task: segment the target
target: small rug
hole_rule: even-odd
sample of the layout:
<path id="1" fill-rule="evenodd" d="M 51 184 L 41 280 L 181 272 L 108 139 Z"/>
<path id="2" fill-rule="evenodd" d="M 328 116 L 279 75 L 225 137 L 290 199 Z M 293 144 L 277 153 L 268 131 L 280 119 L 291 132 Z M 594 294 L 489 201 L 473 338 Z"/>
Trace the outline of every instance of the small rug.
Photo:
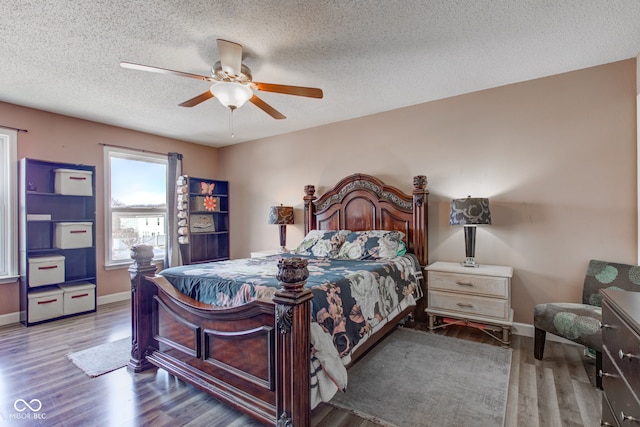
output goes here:
<path id="1" fill-rule="evenodd" d="M 385 426 L 419 427 L 434 426 L 500 427 L 504 425 L 512 350 L 488 344 L 478 343 L 416 330 L 399 328 L 372 349 L 367 355 L 348 370 L 348 384 L 346 393 L 339 393 L 328 403 L 351 411 L 361 417 Z"/>
<path id="2" fill-rule="evenodd" d="M 130 358 L 131 352 L 131 338 L 127 337 L 116 341 L 103 344 L 80 351 L 68 354 L 67 356 L 74 364 L 85 372 L 89 377 L 96 377 L 101 375 L 126 366 Z"/>

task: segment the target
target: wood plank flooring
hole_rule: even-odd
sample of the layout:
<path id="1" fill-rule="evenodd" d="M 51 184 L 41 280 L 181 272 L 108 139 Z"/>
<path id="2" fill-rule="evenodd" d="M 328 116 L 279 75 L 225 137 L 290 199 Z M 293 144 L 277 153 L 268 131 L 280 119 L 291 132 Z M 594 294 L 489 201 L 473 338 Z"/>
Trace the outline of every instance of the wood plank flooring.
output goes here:
<path id="1" fill-rule="evenodd" d="M 66 358 L 66 354 L 130 335 L 130 306 L 129 301 L 100 306 L 96 313 L 26 328 L 20 325 L 0 326 L 0 426 L 111 426 L 115 427 L 156 426 L 259 426 L 257 422 L 220 403 L 204 393 L 161 370 L 154 369 L 134 376 L 124 368 L 96 378 L 89 378 Z M 563 426 L 598 426 L 601 413 L 601 392 L 594 387 L 595 361 L 583 355 L 582 348 L 548 341 L 544 361 L 533 359 L 533 338 L 513 336 L 513 353 L 505 427 Z M 312 413 L 312 425 L 336 427 L 374 427 L 378 425 L 322 403 Z M 449 326 L 436 333 L 497 345 L 490 337 L 472 328 Z M 27 402 L 37 398 L 43 404 L 37 415 L 28 410 L 20 412 L 13 406 L 19 398 Z M 19 401 L 18 408 L 24 408 Z"/>

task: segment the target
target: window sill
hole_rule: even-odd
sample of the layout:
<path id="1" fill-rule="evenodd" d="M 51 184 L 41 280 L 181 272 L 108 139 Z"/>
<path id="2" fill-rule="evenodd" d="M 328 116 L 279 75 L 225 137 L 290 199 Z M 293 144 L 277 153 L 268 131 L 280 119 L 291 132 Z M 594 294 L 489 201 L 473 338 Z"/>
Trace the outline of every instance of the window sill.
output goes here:
<path id="1" fill-rule="evenodd" d="M 130 262 L 125 262 L 116 264 L 104 265 L 104 270 L 109 271 L 109 270 L 128 269 L 133 263 L 133 261 L 128 261 Z M 158 271 L 162 269 L 163 267 L 163 260 L 161 259 L 153 259 L 152 262 L 154 264 L 158 267 Z"/>
<path id="2" fill-rule="evenodd" d="M 7 284 L 14 283 L 18 282 L 19 278 L 19 276 L 0 276 L 0 285 L 3 284 Z"/>

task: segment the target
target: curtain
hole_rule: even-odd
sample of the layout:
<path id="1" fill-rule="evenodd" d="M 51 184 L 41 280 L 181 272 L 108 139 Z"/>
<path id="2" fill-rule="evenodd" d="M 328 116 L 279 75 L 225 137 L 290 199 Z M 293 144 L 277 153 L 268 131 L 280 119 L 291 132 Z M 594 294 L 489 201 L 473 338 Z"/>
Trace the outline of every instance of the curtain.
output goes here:
<path id="1" fill-rule="evenodd" d="M 167 229 L 168 234 L 166 240 L 166 248 L 164 264 L 165 268 L 181 265 L 180 251 L 177 239 L 177 202 L 176 185 L 177 177 L 182 175 L 182 161 L 183 155 L 179 153 L 171 152 L 168 155 L 167 204 Z"/>

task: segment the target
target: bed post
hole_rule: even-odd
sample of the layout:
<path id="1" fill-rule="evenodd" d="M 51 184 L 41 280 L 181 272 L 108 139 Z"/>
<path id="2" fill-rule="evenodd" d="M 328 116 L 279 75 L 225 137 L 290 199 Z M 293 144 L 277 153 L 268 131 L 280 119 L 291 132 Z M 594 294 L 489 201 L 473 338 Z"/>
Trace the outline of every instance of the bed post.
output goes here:
<path id="1" fill-rule="evenodd" d="M 148 283 L 144 283 L 144 276 L 153 276 L 156 270 L 156 266 L 150 263 L 153 257 L 153 250 L 151 246 L 147 245 L 139 245 L 131 247 L 131 258 L 135 261 L 128 269 L 130 274 L 132 298 L 131 297 L 132 325 L 132 343 L 131 356 L 127 366 L 127 370 L 138 373 L 154 366 L 146 359 L 145 353 L 147 349 L 152 342 L 151 307 L 153 297 L 156 292 L 156 288 Z"/>
<path id="2" fill-rule="evenodd" d="M 304 224 L 305 230 L 304 232 L 305 236 L 311 230 L 316 229 L 317 223 L 316 225 L 315 206 L 313 202 L 316 198 L 314 194 L 315 194 L 315 185 L 306 185 L 304 188 L 305 194 L 304 199 Z"/>
<path id="3" fill-rule="evenodd" d="M 281 287 L 274 296 L 277 332 L 276 349 L 277 394 L 276 398 L 277 412 L 277 427 L 305 427 L 310 425 L 311 400 L 310 396 L 310 301 L 313 296 L 312 292 L 304 287 L 309 274 L 307 267 L 308 260 L 299 258 L 283 258 L 278 261 L 278 277 Z"/>
<path id="4" fill-rule="evenodd" d="M 428 196 L 429 192 L 426 188 L 428 178 L 424 175 L 419 175 L 413 177 L 413 220 L 414 224 L 413 246 L 413 250 L 420 263 L 423 267 L 428 265 L 428 247 L 427 234 L 428 218 L 427 214 L 428 210 Z"/>

